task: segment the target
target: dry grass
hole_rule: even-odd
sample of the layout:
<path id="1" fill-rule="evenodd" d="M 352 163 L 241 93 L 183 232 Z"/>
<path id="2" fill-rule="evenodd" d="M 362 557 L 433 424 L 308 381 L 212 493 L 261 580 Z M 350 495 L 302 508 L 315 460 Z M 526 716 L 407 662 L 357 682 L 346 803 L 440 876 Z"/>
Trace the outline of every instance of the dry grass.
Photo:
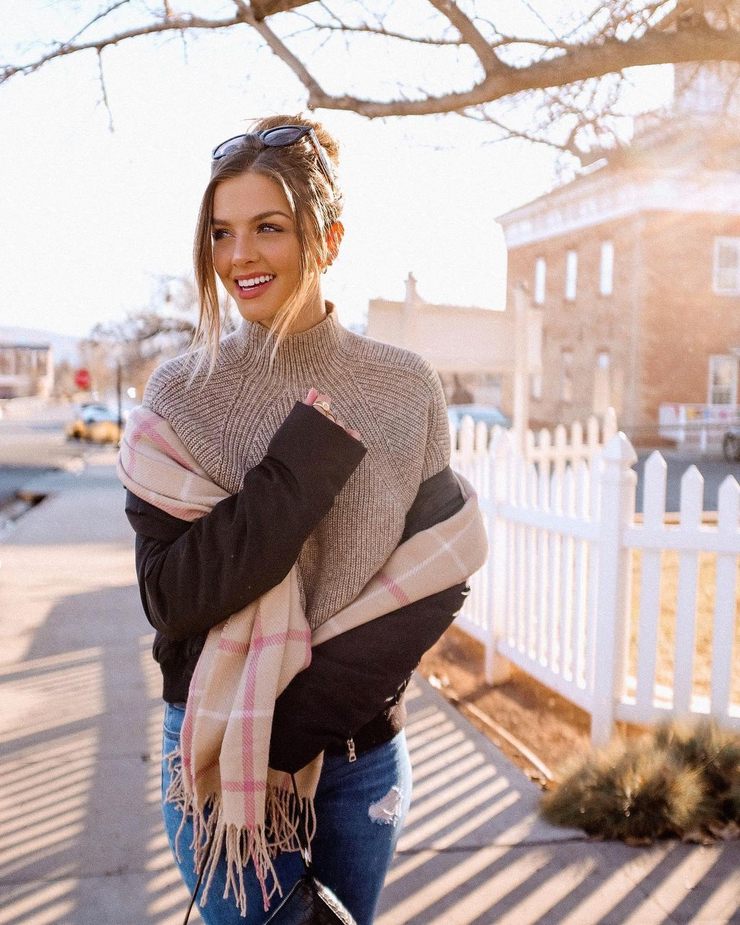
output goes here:
<path id="1" fill-rule="evenodd" d="M 710 693 L 716 566 L 716 553 L 700 553 L 697 609 L 696 614 L 696 642 L 694 664 L 694 694 L 706 697 Z M 675 651 L 675 631 L 679 566 L 679 553 L 668 551 L 662 553 L 662 573 L 657 657 L 656 662 L 656 684 L 673 688 L 673 666 Z M 638 621 L 641 580 L 641 550 L 633 550 L 629 663 L 629 673 L 634 676 L 636 672 L 639 637 Z M 740 703 L 740 621 L 736 618 L 740 609 L 740 571 L 739 567 L 737 591 L 731 698 L 733 703 Z"/>
<path id="2" fill-rule="evenodd" d="M 444 679 L 459 700 L 475 705 L 516 736 L 555 772 L 576 755 L 587 755 L 590 750 L 589 740 L 590 720 L 588 714 L 514 667 L 511 680 L 496 687 L 488 687 L 483 677 L 483 647 L 454 625 L 422 660 L 422 673 Z M 694 693 L 700 697 L 710 694 L 716 563 L 716 554 L 700 553 L 699 568 L 694 669 Z M 673 667 L 675 651 L 675 630 L 679 561 L 679 553 L 665 551 L 662 555 L 660 610 L 656 659 L 656 685 L 669 689 L 673 687 Z M 639 634 L 638 624 L 641 582 L 641 551 L 634 549 L 632 563 L 631 613 L 628 674 L 636 675 Z M 740 704 L 740 587 L 740 562 L 737 591 L 731 698 L 732 703 Z M 529 763 L 503 740 L 499 740 L 484 726 L 479 728 L 527 773 L 537 779 Z M 628 739 L 641 735 L 645 729 L 618 723 L 622 736 Z"/>

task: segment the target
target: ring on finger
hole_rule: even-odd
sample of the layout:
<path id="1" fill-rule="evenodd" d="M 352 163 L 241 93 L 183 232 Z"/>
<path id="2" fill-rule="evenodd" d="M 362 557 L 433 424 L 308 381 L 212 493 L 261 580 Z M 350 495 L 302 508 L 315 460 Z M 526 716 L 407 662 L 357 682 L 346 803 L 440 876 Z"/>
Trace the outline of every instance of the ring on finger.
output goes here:
<path id="1" fill-rule="evenodd" d="M 336 421 L 336 417 L 331 409 L 329 404 L 324 401 L 314 401 L 314 407 L 320 408 L 332 421 Z"/>

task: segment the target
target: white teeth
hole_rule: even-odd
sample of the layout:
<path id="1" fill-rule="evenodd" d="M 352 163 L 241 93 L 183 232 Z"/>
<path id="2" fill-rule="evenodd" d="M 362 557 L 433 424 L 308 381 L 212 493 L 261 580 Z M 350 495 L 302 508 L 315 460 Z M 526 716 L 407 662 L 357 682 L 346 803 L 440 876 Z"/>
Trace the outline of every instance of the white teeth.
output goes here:
<path id="1" fill-rule="evenodd" d="M 246 289 L 251 288 L 259 284 L 264 283 L 273 279 L 275 275 L 267 275 L 245 280 L 238 280 L 237 283 L 241 288 Z"/>

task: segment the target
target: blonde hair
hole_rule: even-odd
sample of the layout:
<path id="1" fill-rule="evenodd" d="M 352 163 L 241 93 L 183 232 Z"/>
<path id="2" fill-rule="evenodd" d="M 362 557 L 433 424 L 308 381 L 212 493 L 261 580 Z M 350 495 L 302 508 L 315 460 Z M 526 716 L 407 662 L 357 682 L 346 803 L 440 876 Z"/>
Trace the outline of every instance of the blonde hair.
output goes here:
<path id="1" fill-rule="evenodd" d="M 300 247 L 299 285 L 291 297 L 275 316 L 269 330 L 267 344 L 274 338 L 275 342 L 270 357 L 271 364 L 281 342 L 302 308 L 312 288 L 318 284 L 319 267 L 328 263 L 327 234 L 332 224 L 338 220 L 342 210 L 343 201 L 335 181 L 333 189 L 318 164 L 316 152 L 308 140 L 284 147 L 267 147 L 256 137 L 247 137 L 241 146 L 214 163 L 210 180 L 203 194 L 196 228 L 194 246 L 194 267 L 199 305 L 199 319 L 190 350 L 199 353 L 195 373 L 209 360 L 208 376 L 215 366 L 222 326 L 216 275 L 213 262 L 212 227 L 214 194 L 220 182 L 248 172 L 258 173 L 277 182 L 283 190 L 294 214 Z M 284 125 L 297 124 L 313 128 L 334 167 L 338 164 L 338 144 L 320 123 L 298 116 L 277 115 L 259 120 L 251 128 L 252 133 Z"/>

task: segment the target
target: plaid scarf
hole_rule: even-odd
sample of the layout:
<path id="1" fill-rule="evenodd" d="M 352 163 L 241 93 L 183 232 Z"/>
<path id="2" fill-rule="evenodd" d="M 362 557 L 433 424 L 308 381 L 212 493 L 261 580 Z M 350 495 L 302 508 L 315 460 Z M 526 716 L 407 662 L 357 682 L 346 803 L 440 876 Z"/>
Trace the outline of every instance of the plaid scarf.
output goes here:
<path id="1" fill-rule="evenodd" d="M 275 701 L 293 678 L 311 663 L 311 646 L 467 579 L 485 563 L 488 548 L 484 525 L 473 487 L 456 473 L 464 498 L 463 509 L 443 522 L 418 533 L 399 545 L 357 597 L 312 633 L 301 607 L 296 565 L 278 586 L 210 630 L 191 682 L 179 748 L 169 756 L 175 776 L 166 798 L 181 807 L 184 822 L 192 814 L 196 871 L 206 864 L 204 902 L 221 852 L 225 847 L 227 866 L 226 898 L 231 890 L 242 915 L 247 915 L 243 869 L 251 859 L 260 882 L 266 910 L 276 890 L 282 895 L 272 862 L 278 852 L 300 850 L 297 829 L 299 811 L 290 788 L 290 775 L 268 768 L 270 735 Z M 118 465 L 118 478 L 137 496 L 182 520 L 195 521 L 228 495 L 197 464 L 164 418 L 141 406 L 131 413 L 122 439 Z M 301 802 L 313 820 L 313 801 L 322 765 L 321 755 L 295 775 Z"/>

